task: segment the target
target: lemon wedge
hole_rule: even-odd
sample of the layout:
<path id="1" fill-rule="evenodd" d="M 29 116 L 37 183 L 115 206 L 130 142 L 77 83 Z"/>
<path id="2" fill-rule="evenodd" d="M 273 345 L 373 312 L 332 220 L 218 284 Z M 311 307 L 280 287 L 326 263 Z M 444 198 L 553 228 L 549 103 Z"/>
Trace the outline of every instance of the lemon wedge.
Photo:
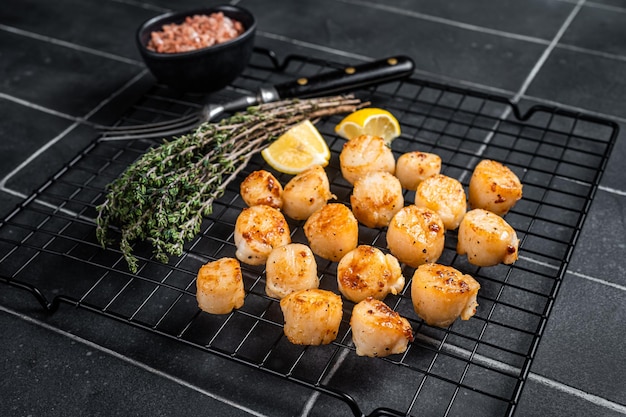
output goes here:
<path id="1" fill-rule="evenodd" d="M 400 124 L 396 118 L 388 111 L 380 108 L 368 107 L 356 111 L 346 116 L 335 128 L 335 132 L 342 137 L 349 140 L 360 135 L 364 134 L 382 137 L 388 145 L 401 134 Z"/>
<path id="2" fill-rule="evenodd" d="M 329 162 L 331 154 L 327 143 L 318 130 L 309 120 L 305 120 L 289 129 L 276 140 L 261 152 L 264 159 L 271 167 L 280 172 L 293 175 L 298 174 L 316 165 L 327 166 Z"/>

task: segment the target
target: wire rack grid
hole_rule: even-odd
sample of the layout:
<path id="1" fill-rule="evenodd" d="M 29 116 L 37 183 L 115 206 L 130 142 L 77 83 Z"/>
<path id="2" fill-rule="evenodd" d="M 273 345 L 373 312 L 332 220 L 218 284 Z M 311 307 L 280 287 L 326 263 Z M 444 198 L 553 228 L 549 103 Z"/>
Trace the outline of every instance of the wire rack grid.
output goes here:
<path id="1" fill-rule="evenodd" d="M 524 113 L 502 97 L 412 78 L 357 92 L 375 106 L 389 109 L 400 121 L 403 134 L 391 144 L 395 157 L 412 150 L 437 153 L 443 160 L 442 172 L 467 186 L 474 166 L 482 159 L 494 159 L 506 164 L 521 178 L 525 195 L 505 218 L 520 236 L 520 258 L 515 264 L 478 268 L 456 254 L 456 233 L 447 231 L 445 249 L 439 261 L 472 275 L 481 283 L 478 313 L 468 321 L 457 321 L 448 328 L 429 327 L 413 312 L 409 289 L 413 268 L 402 267 L 407 281 L 404 292 L 386 297 L 385 302 L 410 321 L 416 337 L 404 354 L 375 359 L 358 357 L 352 344 L 349 322 L 352 303 L 344 299 L 344 317 L 336 341 L 323 347 L 292 346 L 283 335 L 283 320 L 277 300 L 264 294 L 264 267 L 243 266 L 246 295 L 244 307 L 226 316 L 213 316 L 199 311 L 195 297 L 195 277 L 200 266 L 208 261 L 234 255 L 233 226 L 244 204 L 239 196 L 238 181 L 233 182 L 205 220 L 200 234 L 186 246 L 185 253 L 164 265 L 151 259 L 150 246 L 139 242 L 134 249 L 140 260 L 138 273 L 130 273 L 118 249 L 102 249 L 95 239 L 95 207 L 103 200 L 106 185 L 122 173 L 130 163 L 156 144 L 152 141 L 112 142 L 97 139 L 0 223 L 0 281 L 32 292 L 46 310 L 54 311 L 63 302 L 163 336 L 322 394 L 317 400 L 317 409 L 358 416 L 453 415 L 513 415 L 549 314 L 616 137 L 617 126 L 609 121 L 552 107 L 534 106 Z M 228 89 L 208 97 L 214 101 L 228 100 L 266 84 L 280 82 L 299 76 L 316 74 L 339 64 L 291 55 L 280 64 L 273 55 L 256 54 L 251 67 Z M 173 92 L 157 85 L 127 112 L 119 125 L 166 120 L 197 109 L 207 97 Z M 333 133 L 340 116 L 319 120 L 317 127 L 328 142 L 333 156 L 326 170 L 337 200 L 348 204 L 352 186 L 341 177 L 338 156 L 345 141 Z M 335 263 L 317 258 L 321 288 L 337 291 Z M 386 251 L 385 230 L 359 227 L 359 243 L 374 245 Z M 301 223 L 289 220 L 293 241 L 306 242 Z M 256 169 L 270 169 L 256 156 L 241 174 L 241 179 Z M 415 193 L 406 191 L 405 203 L 411 204 Z M 284 185 L 291 177 L 275 173 Z M 266 65 L 268 55 L 274 64 Z"/>

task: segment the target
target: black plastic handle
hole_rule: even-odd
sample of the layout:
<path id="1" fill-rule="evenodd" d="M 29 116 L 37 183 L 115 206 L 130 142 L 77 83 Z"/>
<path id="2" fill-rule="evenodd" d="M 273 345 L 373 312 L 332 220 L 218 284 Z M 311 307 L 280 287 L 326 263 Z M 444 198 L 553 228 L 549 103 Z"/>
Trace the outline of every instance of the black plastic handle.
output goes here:
<path id="1" fill-rule="evenodd" d="M 409 76 L 413 73 L 414 63 L 408 56 L 396 56 L 354 66 L 348 66 L 342 69 L 306 78 L 304 77 L 291 81 L 279 84 L 274 87 L 280 98 L 303 98 L 315 96 L 336 94 L 346 92 L 403 78 Z"/>

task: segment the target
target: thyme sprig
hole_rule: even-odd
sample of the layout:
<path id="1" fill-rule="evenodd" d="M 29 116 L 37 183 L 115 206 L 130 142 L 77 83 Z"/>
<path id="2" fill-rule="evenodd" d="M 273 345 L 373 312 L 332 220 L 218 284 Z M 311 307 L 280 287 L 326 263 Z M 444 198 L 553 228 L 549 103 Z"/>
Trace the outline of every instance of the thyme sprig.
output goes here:
<path id="1" fill-rule="evenodd" d="M 151 149 L 127 168 L 123 174 L 108 185 L 104 202 L 97 206 L 96 236 L 103 248 L 109 244 L 107 233 L 110 226 L 118 226 L 120 233 L 119 247 L 132 273 L 138 269 L 138 260 L 133 254 L 133 242 L 143 240 L 150 242 L 156 259 L 167 264 L 170 255 L 178 256 L 182 255 L 185 242 L 192 240 L 200 231 L 203 218 L 211 214 L 213 202 L 222 196 L 228 184 L 242 171 L 253 156 L 291 127 L 306 119 L 314 120 L 329 115 L 354 111 L 363 103 L 351 96 L 336 96 L 302 100 L 287 100 L 255 106 L 215 123 L 204 123 L 190 133 L 165 142 Z"/>

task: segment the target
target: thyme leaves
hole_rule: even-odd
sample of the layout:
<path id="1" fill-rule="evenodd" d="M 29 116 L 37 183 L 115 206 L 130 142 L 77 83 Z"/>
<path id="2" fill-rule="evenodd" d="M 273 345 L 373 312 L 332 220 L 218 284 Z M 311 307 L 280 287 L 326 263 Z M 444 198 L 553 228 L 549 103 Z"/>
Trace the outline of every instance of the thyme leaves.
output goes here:
<path id="1" fill-rule="evenodd" d="M 151 149 L 128 167 L 125 172 L 108 185 L 105 200 L 97 206 L 96 237 L 103 248 L 110 244 L 108 233 L 111 226 L 116 226 L 120 230 L 119 247 L 132 273 L 138 272 L 138 258 L 133 253 L 133 244 L 137 241 L 147 241 L 152 245 L 154 258 L 166 264 L 171 256 L 181 256 L 185 243 L 193 239 L 200 231 L 204 217 L 212 213 L 213 202 L 224 194 L 226 188 L 246 166 L 252 157 L 287 130 L 306 119 L 314 120 L 326 116 L 355 111 L 362 103 L 352 96 L 335 96 L 310 99 L 291 99 L 251 107 L 215 123 L 204 123 L 193 131 Z"/>

